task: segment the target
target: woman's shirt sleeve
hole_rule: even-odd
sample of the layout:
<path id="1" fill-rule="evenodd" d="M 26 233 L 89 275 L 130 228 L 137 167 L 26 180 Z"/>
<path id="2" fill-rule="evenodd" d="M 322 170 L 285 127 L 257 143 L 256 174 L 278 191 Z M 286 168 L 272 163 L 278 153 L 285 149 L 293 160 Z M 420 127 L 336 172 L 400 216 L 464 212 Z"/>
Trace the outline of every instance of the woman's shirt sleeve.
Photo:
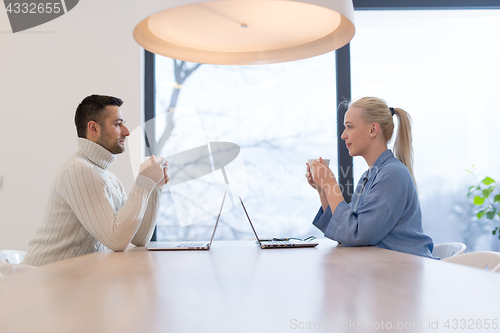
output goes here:
<path id="1" fill-rule="evenodd" d="M 402 215 L 404 211 L 408 198 L 408 186 L 404 176 L 399 170 L 387 167 L 377 173 L 373 182 L 368 182 L 364 192 L 358 197 L 360 201 L 355 212 L 349 203 L 348 205 L 344 200 L 340 203 L 332 214 L 329 205 L 324 213 L 322 207 L 312 223 L 321 230 L 327 238 L 331 238 L 346 246 L 362 246 L 375 245 L 384 239 L 394 227 Z"/>

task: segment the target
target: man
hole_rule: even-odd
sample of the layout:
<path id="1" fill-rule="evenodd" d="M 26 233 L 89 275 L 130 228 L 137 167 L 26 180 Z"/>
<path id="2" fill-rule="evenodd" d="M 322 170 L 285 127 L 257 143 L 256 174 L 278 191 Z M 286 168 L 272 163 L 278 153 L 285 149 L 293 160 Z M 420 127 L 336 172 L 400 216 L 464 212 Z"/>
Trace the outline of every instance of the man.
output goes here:
<path id="1" fill-rule="evenodd" d="M 115 251 L 124 251 L 130 242 L 138 246 L 144 246 L 150 239 L 155 226 L 161 189 L 168 181 L 167 169 L 158 158 L 153 157 L 141 165 L 141 170 L 127 199 L 122 183 L 111 173 L 107 170 L 119 154 L 125 151 L 125 140 L 130 134 L 125 124 L 120 107 L 123 102 L 118 98 L 108 96 L 92 95 L 85 98 L 76 109 L 75 120 L 78 137 L 78 151 L 64 163 L 58 173 L 50 191 L 46 213 L 34 239 L 30 241 L 30 248 L 23 263 L 37 266 L 94 252 L 106 247 Z"/>

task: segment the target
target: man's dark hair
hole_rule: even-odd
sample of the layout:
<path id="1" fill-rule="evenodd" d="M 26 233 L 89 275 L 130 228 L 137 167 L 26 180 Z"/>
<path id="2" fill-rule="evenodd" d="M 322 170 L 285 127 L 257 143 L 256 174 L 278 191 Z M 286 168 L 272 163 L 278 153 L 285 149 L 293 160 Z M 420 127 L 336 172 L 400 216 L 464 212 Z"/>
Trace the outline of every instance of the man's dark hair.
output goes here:
<path id="1" fill-rule="evenodd" d="M 78 137 L 86 138 L 87 129 L 87 125 L 89 121 L 94 121 L 103 127 L 104 120 L 106 115 L 105 108 L 107 105 L 111 105 L 120 107 L 124 103 L 121 99 L 114 97 L 110 96 L 96 95 L 92 95 L 83 99 L 81 103 L 77 106 L 75 117 L 75 123 Z"/>

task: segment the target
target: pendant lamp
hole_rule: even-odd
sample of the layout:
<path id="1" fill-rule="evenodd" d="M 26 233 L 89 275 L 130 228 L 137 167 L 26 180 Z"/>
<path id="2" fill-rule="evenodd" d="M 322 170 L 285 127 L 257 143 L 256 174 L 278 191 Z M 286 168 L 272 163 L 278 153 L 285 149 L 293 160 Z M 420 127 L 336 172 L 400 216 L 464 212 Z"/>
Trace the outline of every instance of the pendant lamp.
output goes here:
<path id="1" fill-rule="evenodd" d="M 198 63 L 233 65 L 243 65 L 266 64 L 291 61 L 315 56 L 335 50 L 349 43 L 355 32 L 353 20 L 354 13 L 352 0 L 234 0 L 212 1 L 188 0 L 137 0 L 134 34 L 136 42 L 150 52 L 175 59 Z"/>

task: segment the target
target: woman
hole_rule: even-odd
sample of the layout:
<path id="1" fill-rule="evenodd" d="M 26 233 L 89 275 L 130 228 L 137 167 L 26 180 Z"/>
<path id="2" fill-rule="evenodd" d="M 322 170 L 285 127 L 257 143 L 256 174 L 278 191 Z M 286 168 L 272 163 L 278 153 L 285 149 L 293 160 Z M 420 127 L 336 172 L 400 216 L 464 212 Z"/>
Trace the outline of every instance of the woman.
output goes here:
<path id="1" fill-rule="evenodd" d="M 414 180 L 412 164 L 413 159 L 410 117 L 403 109 L 388 107 L 385 101 L 374 97 L 365 97 L 351 103 L 344 119 L 345 129 L 341 137 L 345 142 L 351 156 L 362 156 L 370 168 L 362 175 L 350 204 L 345 202 L 335 176 L 321 158 L 310 165 L 306 162 L 307 168 L 306 178 L 309 184 L 318 191 L 322 206 L 312 223 L 328 237 L 346 246 L 373 246 L 432 258 L 433 243 L 430 237 L 423 234 L 421 211 Z M 393 116 L 398 116 L 399 128 L 394 147 L 396 158 L 386 144 L 391 139 L 394 129 Z"/>

